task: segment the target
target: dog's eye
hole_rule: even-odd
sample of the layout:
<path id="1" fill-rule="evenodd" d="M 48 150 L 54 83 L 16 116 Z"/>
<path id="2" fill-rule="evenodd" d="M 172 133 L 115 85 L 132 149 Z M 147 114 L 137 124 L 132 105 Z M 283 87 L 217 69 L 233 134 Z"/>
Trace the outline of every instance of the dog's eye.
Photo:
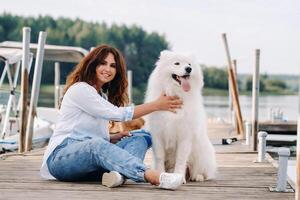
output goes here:
<path id="1" fill-rule="evenodd" d="M 175 62 L 174 65 L 180 65 L 180 63 L 179 62 Z"/>
<path id="2" fill-rule="evenodd" d="M 190 62 L 188 65 L 191 66 Z"/>

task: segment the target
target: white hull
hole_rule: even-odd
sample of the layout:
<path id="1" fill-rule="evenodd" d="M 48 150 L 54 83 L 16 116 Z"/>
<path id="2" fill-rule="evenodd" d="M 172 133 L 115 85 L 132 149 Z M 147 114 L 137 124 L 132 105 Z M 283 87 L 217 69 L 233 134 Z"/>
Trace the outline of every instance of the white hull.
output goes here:
<path id="1" fill-rule="evenodd" d="M 33 148 L 43 147 L 43 146 L 47 145 L 48 142 L 50 138 L 53 133 L 53 125 L 56 121 L 57 116 L 58 112 L 56 109 L 52 108 L 37 108 L 37 112 L 38 118 L 36 117 L 34 121 L 34 129 L 33 138 L 32 145 L 33 143 Z M 7 132 L 10 134 L 6 136 L 5 139 L 0 139 L 0 152 L 10 151 L 14 151 L 18 149 L 19 134 L 17 134 L 17 126 L 15 122 L 14 124 L 15 127 L 11 127 L 10 126 L 11 130 Z"/>

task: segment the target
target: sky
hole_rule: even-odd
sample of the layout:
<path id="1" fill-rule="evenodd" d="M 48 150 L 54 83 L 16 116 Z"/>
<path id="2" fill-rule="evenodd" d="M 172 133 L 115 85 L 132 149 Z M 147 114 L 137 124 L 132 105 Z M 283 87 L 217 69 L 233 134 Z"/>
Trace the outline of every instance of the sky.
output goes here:
<path id="1" fill-rule="evenodd" d="M 115 24 L 137 25 L 149 32 L 157 32 L 164 35 L 170 44 L 173 51 L 193 54 L 203 64 L 211 66 L 227 66 L 225 50 L 221 35 L 226 32 L 231 58 L 237 60 L 237 73 L 253 73 L 255 62 L 255 49 L 260 49 L 261 53 L 260 60 L 260 72 L 271 74 L 300 74 L 300 0 L 294 0 L 174 0 L 62 0 L 1 0 L 0 14 L 4 12 L 24 16 L 50 15 L 56 18 L 60 17 L 79 18 L 91 22 L 105 22 L 110 25 Z"/>

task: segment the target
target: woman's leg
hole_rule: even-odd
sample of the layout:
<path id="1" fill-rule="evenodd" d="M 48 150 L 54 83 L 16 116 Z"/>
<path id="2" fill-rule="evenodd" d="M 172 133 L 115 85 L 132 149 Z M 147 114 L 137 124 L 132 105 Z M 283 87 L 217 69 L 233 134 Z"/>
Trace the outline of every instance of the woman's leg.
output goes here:
<path id="1" fill-rule="evenodd" d="M 152 144 L 151 137 L 151 135 L 147 132 L 141 129 L 140 130 L 132 131 L 131 134 L 133 136 L 124 138 L 116 144 L 116 145 L 130 153 L 131 155 L 141 159 L 142 160 L 144 160 L 145 154 L 148 148 L 150 148 Z M 102 179 L 102 184 L 108 187 L 116 187 L 123 184 L 125 181 L 125 177 L 120 174 L 120 173 L 113 171 L 109 173 L 104 173 Z M 148 179 L 149 177 L 152 178 L 151 177 L 147 175 L 152 173 L 148 173 L 146 172 L 150 170 L 146 170 L 145 173 L 145 179 L 148 181 L 154 179 Z M 150 183 L 154 183 L 152 182 L 150 181 Z"/>
<path id="2" fill-rule="evenodd" d="M 49 157 L 47 162 L 50 173 L 59 180 L 66 181 L 78 181 L 90 179 L 90 175 L 95 176 L 99 170 L 99 175 L 106 171 L 116 171 L 137 182 L 145 182 L 144 175 L 146 168 L 141 159 L 134 156 L 117 146 L 101 138 L 93 139 L 76 140 L 71 138 L 66 138 L 61 145 L 58 146 Z M 97 176 L 98 180 L 100 180 L 101 176 Z"/>
<path id="3" fill-rule="evenodd" d="M 142 129 L 138 130 L 136 130 L 131 132 L 132 136 L 125 138 L 120 141 L 116 143 L 116 145 L 130 153 L 130 154 L 139 158 L 142 160 L 144 160 L 145 155 L 147 151 L 152 145 L 151 135 L 149 133 Z"/>

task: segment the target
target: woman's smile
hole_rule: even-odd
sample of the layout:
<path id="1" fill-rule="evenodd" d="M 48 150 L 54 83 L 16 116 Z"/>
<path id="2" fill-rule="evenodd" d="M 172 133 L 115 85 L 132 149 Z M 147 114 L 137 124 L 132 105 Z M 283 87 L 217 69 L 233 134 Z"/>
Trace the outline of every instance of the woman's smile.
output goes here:
<path id="1" fill-rule="evenodd" d="M 116 74 L 116 64 L 115 59 L 112 53 L 109 53 L 102 63 L 97 66 L 96 71 L 97 82 L 96 85 L 97 89 L 100 89 L 104 84 L 109 82 L 113 80 Z"/>

